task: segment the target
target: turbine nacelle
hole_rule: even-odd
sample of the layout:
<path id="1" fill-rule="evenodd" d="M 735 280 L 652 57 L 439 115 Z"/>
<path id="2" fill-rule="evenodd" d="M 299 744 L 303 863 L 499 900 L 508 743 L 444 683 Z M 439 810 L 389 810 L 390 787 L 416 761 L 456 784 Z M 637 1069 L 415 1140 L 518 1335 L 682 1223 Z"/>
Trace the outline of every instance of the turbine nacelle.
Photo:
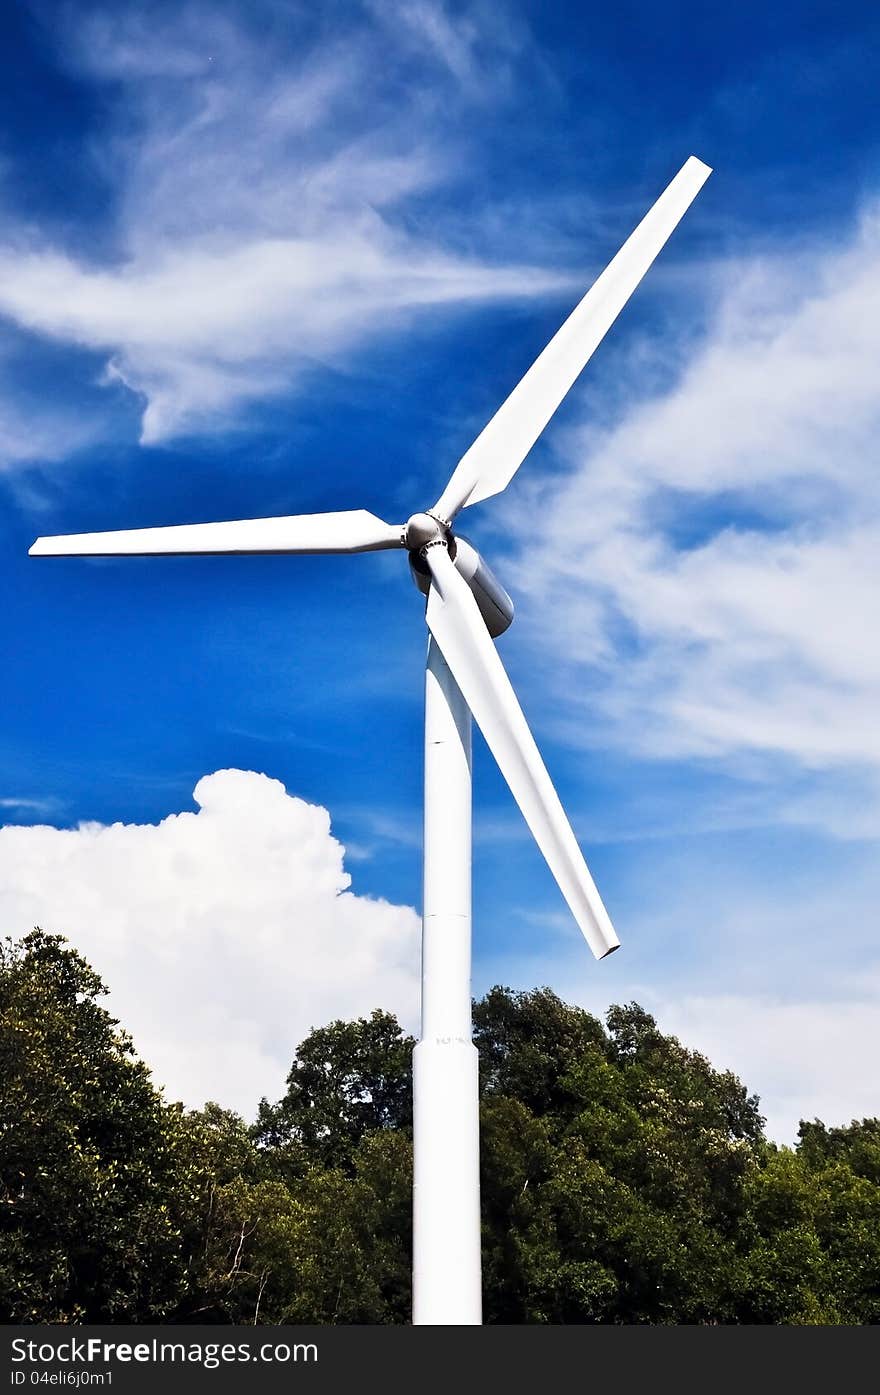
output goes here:
<path id="1" fill-rule="evenodd" d="M 409 560 L 412 577 L 417 588 L 427 597 L 430 593 L 432 574 L 427 558 L 428 551 L 436 547 L 444 547 L 459 573 L 467 583 L 473 595 L 482 618 L 491 637 L 495 639 L 511 625 L 514 615 L 513 601 L 476 548 L 463 536 L 446 532 L 441 536 L 435 537 L 417 549 L 409 550 Z M 415 515 L 415 519 L 430 518 L 430 515 Z"/>

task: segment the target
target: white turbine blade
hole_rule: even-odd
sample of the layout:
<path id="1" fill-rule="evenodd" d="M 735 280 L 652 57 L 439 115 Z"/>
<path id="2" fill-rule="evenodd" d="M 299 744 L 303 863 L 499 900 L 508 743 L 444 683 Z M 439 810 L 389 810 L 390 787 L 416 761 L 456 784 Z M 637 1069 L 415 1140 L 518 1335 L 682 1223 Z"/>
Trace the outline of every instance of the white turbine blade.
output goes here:
<path id="1" fill-rule="evenodd" d="M 85 555 L 108 556 L 122 555 L 288 553 L 349 553 L 403 547 L 402 526 L 387 524 L 364 509 L 342 512 L 147 528 L 38 538 L 29 550 L 31 556 Z"/>
<path id="2" fill-rule="evenodd" d="M 427 605 L 427 623 L 545 859 L 595 957 L 602 958 L 617 948 L 619 941 L 586 864 L 508 678 L 467 582 L 458 574 L 445 546 L 430 546 L 425 553 L 433 578 Z"/>
<path id="3" fill-rule="evenodd" d="M 697 158 L 691 156 L 460 461 L 432 513 L 450 523 L 460 509 L 490 497 L 506 487 L 705 182 L 712 170 Z"/>

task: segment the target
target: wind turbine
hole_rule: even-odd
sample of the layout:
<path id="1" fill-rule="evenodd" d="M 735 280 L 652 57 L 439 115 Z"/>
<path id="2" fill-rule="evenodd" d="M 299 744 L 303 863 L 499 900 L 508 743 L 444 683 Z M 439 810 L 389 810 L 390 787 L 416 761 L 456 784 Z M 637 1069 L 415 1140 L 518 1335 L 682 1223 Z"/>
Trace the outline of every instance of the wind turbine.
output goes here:
<path id="1" fill-rule="evenodd" d="M 478 1063 L 471 1022 L 471 719 L 473 715 L 590 949 L 601 960 L 620 944 L 492 641 L 512 623 L 513 603 L 478 552 L 452 528 L 459 511 L 503 491 L 712 171 L 691 156 L 457 465 L 437 504 L 400 525 L 391 525 L 363 510 L 38 538 L 30 555 L 100 555 L 346 553 L 405 548 L 416 585 L 425 596 L 429 635 L 425 693 L 424 859 L 421 1037 L 414 1051 L 413 1323 L 419 1324 L 480 1324 L 481 1307 L 478 1100 Z"/>

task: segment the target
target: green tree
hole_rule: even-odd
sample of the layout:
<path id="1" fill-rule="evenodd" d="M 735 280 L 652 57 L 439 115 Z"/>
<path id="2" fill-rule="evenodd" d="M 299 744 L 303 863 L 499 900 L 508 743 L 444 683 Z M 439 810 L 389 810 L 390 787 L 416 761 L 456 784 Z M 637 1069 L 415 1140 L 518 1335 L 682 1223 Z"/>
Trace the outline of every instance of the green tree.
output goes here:
<path id="1" fill-rule="evenodd" d="M 254 1126 L 215 1103 L 194 1112 L 164 1101 L 124 1032 L 99 1002 L 105 990 L 95 972 L 59 937 L 37 931 L 0 950 L 0 1318 L 24 1322 L 147 1321 L 402 1323 L 408 1321 L 412 1155 L 410 1078 L 412 1041 L 387 1012 L 318 1029 L 299 1044 L 281 1101 L 262 1101 Z M 475 1005 L 475 1035 L 481 1059 L 483 1253 L 486 1321 L 513 1323 L 880 1323 L 880 1120 L 863 1120 L 838 1129 L 805 1122 L 794 1150 L 767 1143 L 757 1102 L 737 1079 L 668 1036 L 638 1004 L 610 1008 L 605 1023 L 543 989 L 523 994 L 496 987 Z"/>
<path id="2" fill-rule="evenodd" d="M 742 1308 L 743 1320 L 779 1324 L 880 1323 L 880 1120 L 865 1120 L 831 1130 L 819 1121 L 801 1123 L 797 1150 L 767 1146 L 761 1166 L 751 1177 L 744 1228 L 748 1249 L 749 1281 Z"/>
<path id="3" fill-rule="evenodd" d="M 99 978 L 62 938 L 36 929 L 15 947 L 7 940 L 0 948 L 0 1312 L 6 1321 L 33 1322 L 123 1320 L 134 1311 L 146 1318 L 160 1313 L 185 1282 L 172 1199 L 175 1145 L 163 1103 L 125 1033 L 97 1000 L 106 992 Z"/>
<path id="4" fill-rule="evenodd" d="M 370 1017 L 351 1022 L 339 1021 L 312 1031 L 299 1047 L 287 1079 L 287 1092 L 275 1106 L 261 1100 L 254 1136 L 264 1149 L 281 1150 L 299 1166 L 305 1161 L 329 1167 L 352 1167 L 355 1148 L 365 1136 L 387 1129 L 410 1128 L 412 1115 L 411 1062 L 414 1040 L 404 1034 L 393 1015 L 376 1009 Z"/>
<path id="5" fill-rule="evenodd" d="M 732 1321 L 744 1279 L 737 1238 L 747 1178 L 762 1152 L 762 1123 L 756 1103 L 732 1075 L 717 1072 L 701 1057 L 660 1033 L 653 1019 L 636 1005 L 610 1009 L 607 1032 L 596 1017 L 563 1003 L 546 989 L 520 995 L 496 988 L 476 1007 L 477 1036 L 484 1061 L 483 1184 L 487 1251 L 492 1281 L 487 1293 L 488 1316 L 494 1321 L 608 1322 Z"/>
<path id="6" fill-rule="evenodd" d="M 302 1163 L 291 1177 L 283 1144 L 281 1163 L 272 1148 L 256 1149 L 248 1134 L 239 1169 L 205 1170 L 205 1116 L 189 1114 L 185 1121 L 201 1157 L 194 1176 L 209 1177 L 208 1191 L 190 1199 L 187 1244 L 189 1289 L 174 1313 L 175 1320 L 244 1323 L 383 1323 L 408 1320 L 409 1307 L 411 1142 L 405 1133 L 384 1129 L 370 1134 L 353 1151 L 347 1169 Z M 227 1116 L 224 1127 L 233 1127 L 240 1142 L 239 1122 Z M 229 1155 L 226 1141 L 220 1150 Z"/>

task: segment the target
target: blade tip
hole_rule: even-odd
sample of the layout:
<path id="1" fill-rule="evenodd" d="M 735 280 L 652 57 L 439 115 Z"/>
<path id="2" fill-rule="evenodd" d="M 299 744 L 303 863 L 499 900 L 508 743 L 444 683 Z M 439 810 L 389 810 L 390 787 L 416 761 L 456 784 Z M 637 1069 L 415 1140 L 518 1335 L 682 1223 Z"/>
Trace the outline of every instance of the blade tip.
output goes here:
<path id="1" fill-rule="evenodd" d="M 48 536 L 37 538 L 28 551 L 28 556 L 79 556 L 90 555 L 90 549 L 83 544 L 78 543 L 76 537 L 56 536 Z"/>
<path id="2" fill-rule="evenodd" d="M 704 181 L 713 173 L 713 168 L 696 156 L 692 154 L 686 163 L 686 168 L 689 168 L 695 172 L 699 171 Z"/>

